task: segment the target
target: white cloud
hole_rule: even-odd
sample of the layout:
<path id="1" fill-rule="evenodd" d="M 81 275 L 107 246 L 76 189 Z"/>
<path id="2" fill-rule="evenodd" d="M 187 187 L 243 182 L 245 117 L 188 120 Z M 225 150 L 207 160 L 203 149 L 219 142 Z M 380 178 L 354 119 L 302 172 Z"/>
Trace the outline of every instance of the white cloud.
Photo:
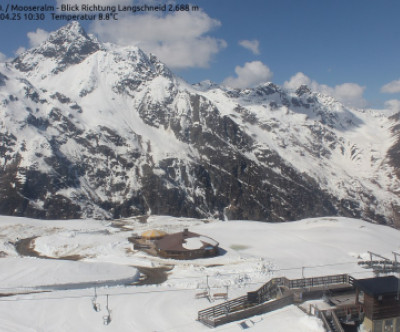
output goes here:
<path id="1" fill-rule="evenodd" d="M 310 78 L 301 72 L 298 72 L 298 73 L 291 77 L 289 81 L 285 81 L 283 85 L 286 89 L 295 90 L 302 85 L 306 85 L 310 87 L 311 89 L 312 82 Z"/>
<path id="2" fill-rule="evenodd" d="M 112 24 L 108 22 L 97 21 L 92 25 L 91 30 L 98 36 L 100 40 L 111 42 L 122 45 L 135 45 L 146 51 L 154 54 L 162 61 L 172 68 L 208 67 L 213 55 L 217 54 L 220 50 L 226 47 L 226 42 L 206 35 L 211 30 L 221 25 L 220 21 L 210 18 L 205 12 L 177 12 L 162 17 L 151 14 L 146 14 L 138 15 L 134 17 L 122 17 L 117 21 Z"/>
<path id="3" fill-rule="evenodd" d="M 38 46 L 47 39 L 50 33 L 42 29 L 38 28 L 36 31 L 28 32 L 27 35 L 29 41 L 29 45 L 32 49 L 32 47 L 36 47 Z M 26 51 L 26 47 L 21 46 L 15 51 L 15 55 L 19 55 Z"/>
<path id="4" fill-rule="evenodd" d="M 26 48 L 22 46 L 18 48 L 15 52 L 15 53 L 17 56 L 21 54 L 26 51 Z"/>
<path id="5" fill-rule="evenodd" d="M 363 97 L 364 89 L 366 88 L 354 83 L 343 83 L 345 84 L 338 85 L 333 88 L 333 96 L 346 105 L 357 107 L 363 107 L 367 105 L 366 101 Z"/>
<path id="6" fill-rule="evenodd" d="M 29 41 L 30 48 L 31 47 L 36 47 L 38 46 L 48 38 L 49 34 L 50 33 L 42 29 L 38 28 L 36 31 L 32 32 L 28 32 L 27 34 Z"/>
<path id="7" fill-rule="evenodd" d="M 381 92 L 386 93 L 400 93 L 400 80 L 395 80 L 385 85 L 381 88 Z"/>
<path id="8" fill-rule="evenodd" d="M 314 80 L 311 79 L 303 73 L 299 72 L 291 77 L 289 81 L 285 81 L 283 85 L 286 89 L 295 90 L 301 85 L 307 85 L 311 90 L 332 96 L 344 104 L 348 106 L 357 107 L 365 107 L 367 103 L 363 96 L 365 88 L 355 83 L 345 83 L 331 87 L 324 84 L 320 84 Z"/>
<path id="9" fill-rule="evenodd" d="M 9 60 L 7 56 L 4 54 L 0 52 L 0 63 L 7 62 Z"/>
<path id="10" fill-rule="evenodd" d="M 238 66 L 235 68 L 235 72 L 237 75 L 237 77 L 229 77 L 224 80 L 222 84 L 235 88 L 245 88 L 255 86 L 261 83 L 267 82 L 271 80 L 273 74 L 269 68 L 260 61 L 255 61 L 251 62 L 247 62 L 243 67 Z"/>
<path id="11" fill-rule="evenodd" d="M 260 54 L 259 47 L 259 41 L 257 40 L 241 40 L 243 41 L 239 41 L 239 45 L 251 51 L 253 54 L 258 55 Z"/>
<path id="12" fill-rule="evenodd" d="M 390 100 L 389 100 L 384 103 L 385 107 L 386 108 L 392 111 L 396 112 L 400 112 L 400 100 L 394 99 Z"/>

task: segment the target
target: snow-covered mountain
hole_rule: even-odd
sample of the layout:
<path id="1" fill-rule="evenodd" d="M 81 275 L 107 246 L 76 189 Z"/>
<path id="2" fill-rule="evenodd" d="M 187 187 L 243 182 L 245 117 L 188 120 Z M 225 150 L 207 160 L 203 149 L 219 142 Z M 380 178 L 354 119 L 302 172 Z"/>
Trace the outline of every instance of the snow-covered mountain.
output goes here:
<path id="1" fill-rule="evenodd" d="M 252 89 L 237 90 L 207 82 L 190 85 L 176 76 L 154 56 L 146 54 L 136 47 L 122 47 L 101 43 L 92 36 L 86 34 L 78 23 L 73 22 L 50 35 L 49 39 L 41 45 L 22 54 L 10 63 L 0 64 L 0 213 L 43 218 L 118 217 L 146 214 L 274 221 L 293 220 L 309 217 L 338 215 L 361 218 L 400 226 L 399 166 L 400 144 L 397 140 L 400 124 L 399 115 L 389 116 L 382 112 L 350 109 L 331 98 L 311 91 L 304 85 L 293 93 L 269 82 Z"/>

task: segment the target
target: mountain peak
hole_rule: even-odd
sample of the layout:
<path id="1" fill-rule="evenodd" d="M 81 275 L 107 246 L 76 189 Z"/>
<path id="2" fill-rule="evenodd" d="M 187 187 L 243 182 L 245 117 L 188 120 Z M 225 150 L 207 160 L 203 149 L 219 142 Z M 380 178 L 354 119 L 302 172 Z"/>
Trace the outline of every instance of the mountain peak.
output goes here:
<path id="1" fill-rule="evenodd" d="M 59 29 L 59 31 L 61 30 L 65 30 L 73 32 L 84 35 L 86 35 L 86 33 L 81 25 L 78 21 L 73 21 L 71 22 Z"/>
<path id="2" fill-rule="evenodd" d="M 356 113 L 333 99 L 302 86 L 296 92 L 270 83 L 263 83 L 253 88 L 241 89 L 214 86 L 212 82 L 204 82 L 192 88 L 173 74 L 156 56 L 144 52 L 137 47 L 102 44 L 87 34 L 78 23 L 73 22 L 53 33 L 41 45 L 22 54 L 11 64 L 0 64 L 0 110 L 1 116 L 0 137 L 0 213 L 45 218 L 71 218 L 88 217 L 115 218 L 152 214 L 229 219 L 245 219 L 279 221 L 319 216 L 343 215 L 389 223 L 400 222 L 400 196 L 396 190 L 400 187 L 397 158 L 400 144 L 391 148 L 396 134 L 392 119 L 373 117 L 366 113 Z"/>
<path id="3" fill-rule="evenodd" d="M 198 83 L 192 84 L 192 86 L 201 91 L 207 91 L 214 88 L 219 88 L 220 86 L 214 82 L 210 80 L 204 80 Z"/>
<path id="4" fill-rule="evenodd" d="M 99 42 L 93 37 L 88 35 L 79 23 L 74 21 L 54 32 L 50 33 L 48 39 L 36 48 L 31 49 L 17 57 L 13 62 L 18 70 L 25 72 L 31 71 L 32 69 L 36 67 L 41 60 L 48 58 L 56 60 L 57 65 L 53 72 L 63 71 L 68 65 L 80 63 L 82 61 L 89 55 L 99 50 L 100 46 Z"/>
<path id="5" fill-rule="evenodd" d="M 49 34 L 48 42 L 55 43 L 55 44 L 66 41 L 73 42 L 77 40 L 91 40 L 91 39 L 86 33 L 82 26 L 81 26 L 79 22 L 73 21 L 64 26 L 57 30 Z"/>
<path id="6" fill-rule="evenodd" d="M 296 93 L 299 97 L 305 94 L 307 94 L 311 93 L 311 91 L 307 85 L 303 84 L 301 85 L 300 85 L 298 89 L 297 88 Z"/>

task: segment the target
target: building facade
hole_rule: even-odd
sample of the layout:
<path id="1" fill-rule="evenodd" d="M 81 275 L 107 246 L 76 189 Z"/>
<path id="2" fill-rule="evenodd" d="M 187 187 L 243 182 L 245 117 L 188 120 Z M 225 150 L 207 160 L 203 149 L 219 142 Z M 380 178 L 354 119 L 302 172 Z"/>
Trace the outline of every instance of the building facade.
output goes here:
<path id="1" fill-rule="evenodd" d="M 363 305 L 365 316 L 363 324 L 365 330 L 369 332 L 400 332 L 400 300 L 399 296 L 400 292 L 400 280 L 393 276 L 388 276 L 386 277 L 363 279 L 355 280 L 356 294 L 356 302 L 364 304 Z"/>

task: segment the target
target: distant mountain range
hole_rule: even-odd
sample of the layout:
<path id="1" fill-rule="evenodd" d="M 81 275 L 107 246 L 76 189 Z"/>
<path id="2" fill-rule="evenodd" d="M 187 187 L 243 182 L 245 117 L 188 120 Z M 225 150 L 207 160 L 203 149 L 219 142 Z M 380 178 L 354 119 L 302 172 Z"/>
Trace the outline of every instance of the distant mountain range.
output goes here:
<path id="1" fill-rule="evenodd" d="M 400 171 L 399 114 L 391 116 L 379 111 L 350 109 L 333 99 L 302 86 L 296 91 L 288 91 L 271 83 L 266 83 L 251 89 L 234 89 L 207 81 L 192 86 L 176 76 L 153 55 L 149 55 L 137 48 L 103 44 L 85 32 L 76 21 L 51 34 L 43 44 L 20 55 L 11 62 L 0 64 L 0 214 L 44 218 L 116 218 L 146 214 L 158 214 L 190 217 L 274 221 L 286 221 L 312 217 L 334 215 L 353 217 L 400 226 Z"/>

